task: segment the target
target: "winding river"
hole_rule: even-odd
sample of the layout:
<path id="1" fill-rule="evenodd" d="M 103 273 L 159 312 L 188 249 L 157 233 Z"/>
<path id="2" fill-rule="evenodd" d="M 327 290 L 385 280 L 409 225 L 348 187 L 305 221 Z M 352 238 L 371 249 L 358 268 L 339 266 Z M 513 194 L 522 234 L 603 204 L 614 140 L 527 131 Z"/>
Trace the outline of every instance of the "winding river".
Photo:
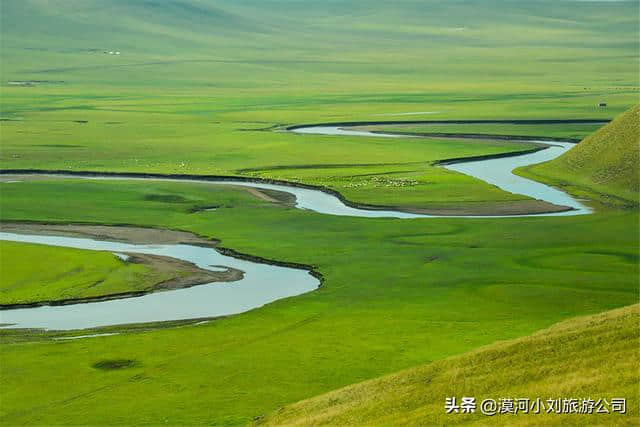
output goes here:
<path id="1" fill-rule="evenodd" d="M 0 310 L 0 323 L 6 328 L 39 328 L 55 330 L 85 329 L 112 325 L 215 317 L 241 313 L 274 301 L 312 291 L 320 285 L 320 281 L 305 270 L 243 260 L 221 254 L 214 249 L 188 245 L 137 245 L 80 238 L 19 234 L 0 232 L 0 240 L 26 242 L 93 250 L 110 251 L 114 253 L 139 253 L 166 256 L 190 262 L 201 268 L 216 271 L 223 265 L 244 271 L 244 278 L 234 283 L 212 283 L 183 289 L 153 293 L 138 297 L 89 303 Z M 531 153 L 506 157 L 467 161 L 443 165 L 448 169 L 478 178 L 512 193 L 520 194 L 572 209 L 562 212 L 521 215 L 517 216 L 561 216 L 589 214 L 589 208 L 562 191 L 512 174 L 514 168 L 550 160 L 569 150 L 575 144 L 564 141 L 532 141 L 549 146 L 542 150 Z M 71 174 L 57 173 L 53 176 L 90 179 L 165 180 L 239 186 L 282 191 L 296 196 L 296 207 L 330 215 L 407 219 L 445 217 L 441 215 L 416 214 L 394 210 L 378 210 L 364 209 L 347 205 L 336 195 L 321 189 L 274 183 L 227 178 L 175 178 L 159 176 L 138 176 L 130 174 Z M 296 126 L 289 131 L 299 134 L 310 134 L 396 138 L 409 136 L 350 129 L 344 126 Z M 502 218 L 508 215 L 482 217 L 485 218 Z"/>
<path id="2" fill-rule="evenodd" d="M 465 174 L 489 183 L 511 193 L 520 194 L 557 205 L 572 208 L 561 212 L 517 215 L 520 216 L 558 216 L 579 215 L 591 213 L 591 209 L 566 193 L 544 184 L 515 175 L 512 171 L 517 168 L 551 160 L 561 155 L 573 147 L 575 143 L 559 140 L 530 140 L 518 139 L 518 142 L 531 142 L 547 145 L 545 149 L 531 153 L 505 157 L 463 161 L 442 165 L 447 169 Z M 420 137 L 407 135 L 361 130 L 352 130 L 347 127 L 337 126 L 319 125 L 321 126 L 300 126 L 291 128 L 292 132 L 303 134 L 311 134 L 345 136 L 359 136 L 393 138 Z M 342 203 L 341 207 L 331 209 L 328 213 L 343 215 L 408 218 L 441 217 L 444 215 L 411 214 L 395 211 L 375 211 L 349 208 Z M 492 215 L 483 218 L 502 218 L 510 215 Z M 303 208 L 320 211 L 312 206 L 302 206 Z M 453 216 L 467 218 L 476 216 Z M 462 135 L 456 139 L 465 139 Z"/>
<path id="3" fill-rule="evenodd" d="M 93 250 L 159 255 L 188 261 L 206 270 L 219 271 L 224 266 L 242 270 L 245 274 L 241 280 L 229 283 L 218 282 L 181 289 L 152 293 L 141 296 L 108 301 L 4 310 L 0 311 L 0 322 L 10 328 L 41 328 L 55 330 L 85 329 L 112 325 L 215 317 L 241 313 L 280 299 L 298 295 L 317 289 L 320 282 L 306 270 L 255 262 L 224 255 L 211 248 L 179 244 L 139 245 L 82 238 L 19 234 L 0 232 L 0 240 L 7 240 Z"/>

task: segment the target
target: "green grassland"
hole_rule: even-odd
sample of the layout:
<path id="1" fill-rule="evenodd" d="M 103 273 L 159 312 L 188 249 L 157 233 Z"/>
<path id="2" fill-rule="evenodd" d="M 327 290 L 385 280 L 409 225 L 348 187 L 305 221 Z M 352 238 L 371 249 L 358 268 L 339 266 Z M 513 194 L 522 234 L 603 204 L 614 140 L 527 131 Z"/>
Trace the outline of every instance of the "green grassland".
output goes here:
<path id="1" fill-rule="evenodd" d="M 251 174 L 327 185 L 357 202 L 444 210 L 456 203 L 499 203 L 522 200 L 472 179 L 431 167 L 432 160 L 528 148 L 502 142 L 481 145 L 454 141 L 384 141 L 369 138 L 305 136 L 259 131 L 283 124 L 352 120 L 392 120 L 407 112 L 436 111 L 423 119 L 467 118 L 609 118 L 627 108 L 638 97 L 637 6 L 634 2 L 590 3 L 536 1 L 521 3 L 492 0 L 480 10 L 464 2 L 404 1 L 402 5 L 380 2 L 241 1 L 178 0 L 166 2 L 8 0 L 2 3 L 2 80 L 0 87 L 3 143 L 0 152 L 1 167 L 77 170 L 104 170 L 236 175 Z M 594 127 L 571 127 L 560 132 L 583 135 Z M 601 100 L 610 104 L 606 110 L 596 107 Z M 343 169 L 326 169 L 326 165 L 345 165 Z M 300 172 L 295 166 L 317 165 Z M 15 82 L 34 82 L 29 86 L 16 86 Z M 105 55 L 104 51 L 120 51 L 120 55 Z M 614 77 L 602 78 L 603 69 Z M 18 24 L 28 18 L 29 27 Z"/>
<path id="2" fill-rule="evenodd" d="M 640 200 L 640 106 L 636 106 L 617 117 L 614 121 L 588 137 L 573 149 L 552 161 L 519 169 L 523 175 L 557 185 L 567 186 L 575 192 L 585 194 L 609 204 L 627 205 L 636 206 Z"/>
<path id="3" fill-rule="evenodd" d="M 234 1 L 177 0 L 168 2 L 6 0 L 2 4 L 0 108 L 3 144 L 0 150 L 1 167 L 79 170 L 104 170 L 237 175 L 250 168 L 264 177 L 305 181 L 330 186 L 357 202 L 424 208 L 448 208 L 457 201 L 499 203 L 524 199 L 502 193 L 478 181 L 429 166 L 432 160 L 528 148 L 502 142 L 483 145 L 451 141 L 422 142 L 351 137 L 337 138 L 258 131 L 278 125 L 349 120 L 528 118 L 611 118 L 637 100 L 637 4 L 630 2 L 601 3 L 561 1 L 512 2 L 497 0 L 485 2 L 481 11 L 466 2 L 406 1 L 400 3 L 374 2 Z M 563 131 L 544 129 L 543 134 L 586 134 L 594 126 L 570 127 Z M 394 180 L 417 182 L 411 185 L 379 185 L 390 171 Z M 312 164 L 318 167 L 303 170 L 274 168 Z M 418 111 L 436 111 L 430 115 L 389 116 Z M 345 165 L 344 170 L 326 169 L 325 165 Z M 385 168 L 391 163 L 398 167 L 400 174 Z M 602 100 L 610 104 L 605 110 L 596 106 Z M 122 52 L 118 55 L 103 54 L 104 50 Z M 34 82 L 21 87 L 15 82 Z"/>
<path id="4" fill-rule="evenodd" d="M 3 57 L 2 74 L 7 81 L 44 80 L 63 83 L 43 83 L 37 90 L 65 94 L 83 87 L 91 90 L 80 98 L 89 103 L 100 95 L 118 104 L 117 109 L 153 104 L 156 111 L 174 110 L 170 104 L 180 104 L 179 94 L 199 98 L 202 103 L 189 106 L 202 112 L 228 109 L 246 117 L 251 102 L 273 117 L 295 106 L 312 106 L 305 114 L 313 119 L 332 102 L 415 104 L 447 94 L 452 101 L 472 101 L 482 92 L 494 104 L 511 95 L 521 102 L 524 97 L 574 112 L 575 104 L 604 96 L 617 108 L 616 101 L 631 98 L 636 81 L 637 5 L 633 2 L 586 3 L 577 5 L 572 1 L 547 1 L 515 2 L 491 0 L 479 8 L 467 1 L 448 2 L 407 0 L 395 5 L 379 0 L 364 3 L 330 0 L 320 3 L 303 0 L 251 0 L 235 1 L 175 0 L 168 2 L 137 1 L 7 0 L 2 3 Z M 14 94 L 33 94 L 33 88 L 4 88 Z M 539 114 L 549 107 L 536 103 L 528 114 Z M 584 113 L 592 113 L 593 103 L 584 102 Z M 395 108 L 387 112 L 376 108 L 378 114 L 404 112 Z M 121 55 L 104 55 L 103 50 L 121 51 Z M 567 99 L 556 99 L 556 90 L 566 94 Z M 47 106 L 30 104 L 25 109 L 39 109 Z M 611 78 L 601 75 L 604 70 L 616 74 Z M 135 93 L 157 96 L 132 98 Z M 165 89 L 164 105 L 159 102 Z M 355 94 L 368 96 L 353 100 Z"/>
<path id="5" fill-rule="evenodd" d="M 313 136 L 271 131 L 288 124 L 367 120 L 394 120 L 406 112 L 438 111 L 415 119 L 534 119 L 611 118 L 638 102 L 638 2 L 510 1 L 437 1 L 183 0 L 160 1 L 90 0 L 7 0 L 0 2 L 0 124 L 1 128 L 0 167 L 260 176 L 328 185 L 355 201 L 403 206 L 439 206 L 481 202 L 502 203 L 519 199 L 478 181 L 431 165 L 438 159 L 522 150 L 531 146 L 517 143 Z M 358 382 L 456 355 L 496 341 L 525 336 L 569 317 L 598 313 L 638 302 L 638 210 L 600 209 L 594 215 L 543 218 L 394 220 L 328 216 L 259 200 L 238 189 L 186 183 L 51 179 L 0 184 L 1 220 L 140 225 L 190 231 L 247 254 L 314 266 L 326 279 L 321 289 L 240 315 L 184 328 L 108 328 L 122 334 L 70 341 L 54 341 L 55 333 L 0 331 L 0 422 L 4 424 L 242 424 L 279 407 Z M 593 128 L 540 129 L 535 135 L 582 135 Z M 217 211 L 196 212 L 197 207 L 221 205 Z"/>
<path id="6" fill-rule="evenodd" d="M 640 306 L 634 305 L 600 314 L 568 320 L 521 339 L 497 343 L 460 356 L 453 357 L 392 375 L 355 385 L 283 408 L 261 422 L 271 425 L 449 425 L 458 423 L 504 425 L 637 425 L 640 421 L 638 406 L 640 399 L 638 361 L 640 354 Z M 613 397 L 627 396 L 627 415 L 609 414 L 560 415 L 543 411 L 539 414 L 520 412 L 516 415 L 498 414 L 490 418 L 480 413 L 479 404 L 483 399 L 528 398 L 532 402 L 538 398 L 555 400 L 561 396 L 567 398 L 605 398 L 609 403 Z M 445 414 L 444 407 L 445 398 L 456 396 L 459 403 L 462 396 L 476 396 L 478 407 L 476 414 Z"/>
<path id="7" fill-rule="evenodd" d="M 232 173 L 239 168 L 299 164 L 301 159 L 311 159 L 318 164 L 405 162 L 419 158 L 416 151 L 369 140 L 343 140 L 337 148 L 330 138 L 309 137 L 303 145 L 296 136 L 242 131 L 287 123 L 352 120 L 391 120 L 393 114 L 416 111 L 439 111 L 426 118 L 611 118 L 637 100 L 637 5 L 633 2 L 598 3 L 485 1 L 482 12 L 464 2 L 406 1 L 401 5 L 386 2 L 232 1 L 177 0 L 172 2 L 78 1 L 6 1 L 2 3 L 2 85 L 0 89 L 2 117 L 20 122 L 3 121 L 2 167 L 49 167 L 135 170 L 172 172 L 187 169 L 196 173 Z M 30 87 L 15 87 L 9 81 L 47 80 Z M 109 55 L 87 49 L 118 49 L 122 55 Z M 598 109 L 597 102 L 608 101 L 608 109 Z M 20 19 L 29 19 L 29 27 L 19 25 Z"/>
<path id="8" fill-rule="evenodd" d="M 40 131 L 49 138 L 45 144 L 31 144 L 34 132 L 40 134 L 30 122 L 4 122 L 3 137 L 8 141 L 1 149 L 8 168 L 40 168 L 64 170 L 81 170 L 140 171 L 160 173 L 241 175 L 282 179 L 328 186 L 343 193 L 350 200 L 375 204 L 428 207 L 438 203 L 474 201 L 501 201 L 522 200 L 528 197 L 508 194 L 476 179 L 432 166 L 433 161 L 451 157 L 460 157 L 526 150 L 532 148 L 531 144 L 496 141 L 483 143 L 447 140 L 395 141 L 354 137 L 344 139 L 270 132 L 240 132 L 229 125 L 210 125 L 210 135 L 189 129 L 190 119 L 159 122 L 146 126 L 136 123 L 118 125 L 61 123 L 48 124 L 48 130 Z M 215 140 L 216 149 L 210 149 L 208 139 Z M 123 144 L 116 141 L 132 142 L 136 138 L 133 144 Z"/>
<path id="9" fill-rule="evenodd" d="M 166 273 L 159 273 L 144 265 L 127 263 L 110 253 L 89 251 L 32 244 L 0 241 L 0 270 L 2 278 L 0 282 L 0 304 L 12 304 L 92 297 L 134 291 L 148 290 L 156 284 L 170 278 Z"/>
<path id="10" fill-rule="evenodd" d="M 314 265 L 326 280 L 322 289 L 298 297 L 282 300 L 252 312 L 193 327 L 136 332 L 69 342 L 30 342 L 30 337 L 4 333 L 0 362 L 3 423 L 135 423 L 240 424 L 281 406 L 353 383 L 461 353 L 495 341 L 523 336 L 572 316 L 595 313 L 638 302 L 638 212 L 610 211 L 588 216 L 547 218 L 394 220 L 341 217 L 318 214 L 250 198 L 245 191 L 200 184 L 109 181 L 53 180 L 4 184 L 1 209 L 5 220 L 93 222 L 144 225 L 191 231 L 203 236 L 220 238 L 224 247 L 268 258 Z M 132 368 L 106 372 L 92 367 L 95 363 L 114 359 L 137 360 Z M 149 200 L 148 194 L 182 195 L 186 204 Z M 191 213 L 194 206 L 224 204 L 216 211 Z M 28 203 L 23 194 L 38 198 L 39 204 Z M 133 396 L 145 396 L 143 408 Z"/>

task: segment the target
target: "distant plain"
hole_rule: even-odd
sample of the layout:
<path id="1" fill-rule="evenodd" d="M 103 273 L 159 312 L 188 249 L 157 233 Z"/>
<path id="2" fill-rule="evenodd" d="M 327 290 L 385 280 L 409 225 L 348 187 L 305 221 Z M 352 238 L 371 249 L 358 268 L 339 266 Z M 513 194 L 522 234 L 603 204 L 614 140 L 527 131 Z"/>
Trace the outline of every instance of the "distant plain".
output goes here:
<path id="1" fill-rule="evenodd" d="M 372 2 L 256 0 L 236 1 L 179 0 L 163 2 L 6 0 L 1 3 L 0 168 L 231 175 L 280 179 L 330 187 L 354 202 L 425 208 L 508 203 L 524 199 L 470 177 L 447 171 L 433 163 L 447 158 L 519 151 L 533 147 L 524 142 L 393 139 L 296 135 L 280 131 L 285 125 L 348 121 L 475 119 L 612 119 L 638 102 L 638 2 L 508 1 L 430 1 Z M 608 203 L 589 189 L 579 192 L 596 211 L 593 215 L 559 218 L 460 219 L 448 218 L 409 220 L 352 218 L 323 215 L 256 198 L 244 190 L 187 183 L 112 181 L 47 178 L 0 184 L 0 219 L 4 222 L 123 224 L 189 231 L 245 254 L 313 266 L 325 279 L 319 291 L 274 303 L 258 310 L 196 326 L 149 325 L 102 329 L 119 335 L 60 342 L 52 338 L 89 332 L 0 331 L 1 421 L 6 424 L 134 423 L 139 424 L 242 424 L 285 405 L 367 379 L 459 354 L 497 341 L 525 336 L 559 321 L 638 303 L 638 208 Z M 520 126 L 437 126 L 438 131 L 582 138 L 595 130 L 594 125 Z M 53 260 L 63 249 L 47 248 Z M 216 211 L 197 211 L 204 206 L 220 206 Z M 423 124 L 402 131 L 423 132 Z"/>

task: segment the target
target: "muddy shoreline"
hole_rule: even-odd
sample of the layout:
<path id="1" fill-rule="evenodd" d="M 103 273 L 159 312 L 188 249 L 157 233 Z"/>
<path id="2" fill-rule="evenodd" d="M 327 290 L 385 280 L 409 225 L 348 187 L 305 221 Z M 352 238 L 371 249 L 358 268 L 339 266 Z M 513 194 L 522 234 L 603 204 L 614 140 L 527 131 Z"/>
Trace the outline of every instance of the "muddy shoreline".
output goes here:
<path id="1" fill-rule="evenodd" d="M 149 227 L 145 227 L 123 224 L 97 225 L 93 223 L 52 223 L 37 221 L 1 221 L 0 226 L 0 231 L 24 234 L 31 234 L 87 238 L 117 242 L 136 244 L 184 244 L 215 248 L 220 241 L 213 239 L 207 239 L 185 231 L 180 231 Z"/>
<path id="2" fill-rule="evenodd" d="M 317 267 L 305 264 L 275 260 L 243 253 L 229 248 L 219 246 L 220 240 L 206 238 L 191 232 L 157 228 L 136 226 L 128 224 L 116 225 L 104 225 L 68 223 L 50 223 L 23 221 L 0 221 L 0 231 L 22 234 L 47 234 L 55 236 L 83 237 L 118 242 L 137 244 L 185 244 L 212 248 L 222 254 L 236 258 L 264 264 L 307 270 L 313 275 L 319 274 L 311 270 Z M 142 241 L 127 239 L 119 239 L 120 233 L 135 233 L 135 230 L 141 230 L 145 233 L 157 234 L 163 236 L 157 239 Z M 102 231 L 101 235 L 95 234 L 91 231 L 96 229 Z M 144 255 L 139 253 L 130 253 L 134 257 L 139 257 Z M 175 236 L 180 238 L 170 239 L 166 236 Z M 184 236 L 190 236 L 190 239 L 184 239 Z"/>
<path id="3" fill-rule="evenodd" d="M 286 126 L 283 128 L 288 131 L 303 128 L 323 126 L 335 126 L 339 127 L 344 126 L 350 127 L 363 126 L 405 125 L 436 124 L 511 124 L 532 125 L 555 124 L 605 124 L 611 121 L 611 119 L 601 119 L 589 118 L 587 119 L 524 119 L 502 120 L 422 120 L 418 121 L 412 120 L 388 121 L 353 121 L 324 123 L 302 124 Z"/>
<path id="4" fill-rule="evenodd" d="M 27 234 L 90 238 L 109 241 L 136 244 L 184 244 L 211 248 L 224 255 L 252 262 L 304 270 L 319 281 L 318 289 L 324 282 L 324 276 L 315 270 L 315 266 L 283 261 L 278 261 L 239 252 L 232 249 L 217 246 L 220 240 L 203 238 L 191 232 L 123 225 L 106 226 L 102 225 L 25 222 L 10 221 L 12 222 L 0 222 L 0 231 Z M 244 271 L 223 266 L 227 270 L 218 272 L 202 269 L 189 262 L 164 256 L 127 252 L 121 252 L 130 257 L 127 262 L 139 263 L 150 266 L 158 271 L 178 271 L 191 273 L 186 276 L 179 276 L 157 283 L 148 290 L 124 292 L 92 297 L 71 298 L 56 300 L 49 300 L 26 303 L 0 304 L 0 310 L 6 310 L 47 306 L 60 306 L 84 303 L 90 303 L 138 297 L 153 293 L 187 288 L 200 285 L 219 282 L 229 283 L 240 280 L 244 277 Z"/>
<path id="5" fill-rule="evenodd" d="M 513 153 L 496 153 L 498 154 L 493 154 L 474 156 L 470 156 L 453 158 L 441 160 L 434 161 L 432 164 L 440 166 L 458 163 L 495 159 L 513 157 Z M 535 148 L 519 151 L 517 153 L 518 155 L 529 154 L 544 150 L 548 146 L 543 146 Z"/>
<path id="6" fill-rule="evenodd" d="M 0 169 L 0 175 L 48 176 L 76 178 L 118 178 L 183 180 L 204 181 L 238 181 L 247 183 L 284 185 L 298 188 L 321 191 L 337 198 L 345 205 L 352 208 L 375 211 L 381 211 L 394 210 L 399 212 L 449 216 L 461 215 L 466 216 L 492 216 L 505 214 L 504 210 L 497 209 L 496 211 L 477 213 L 466 208 L 458 209 L 451 207 L 445 209 L 411 208 L 388 205 L 372 205 L 363 203 L 353 202 L 347 199 L 339 192 L 328 187 L 275 179 L 240 176 L 180 174 L 167 174 L 136 172 L 119 172 L 75 171 L 36 169 Z M 545 205 L 544 209 L 537 209 L 532 212 L 525 210 L 519 211 L 510 215 L 519 215 L 564 212 L 572 209 L 564 206 L 560 206 L 545 202 L 538 201 Z M 489 156 L 478 156 L 461 159 L 443 159 L 438 162 L 454 161 L 459 162 L 485 159 Z M 520 152 L 504 153 L 497 156 L 506 157 L 520 156 L 528 150 L 524 150 Z"/>
<path id="7" fill-rule="evenodd" d="M 181 289 L 207 284 L 219 282 L 233 282 L 242 279 L 243 275 L 242 271 L 230 268 L 223 272 L 213 272 L 199 269 L 195 265 L 178 260 L 173 260 L 174 263 L 181 263 L 185 266 L 194 268 L 202 272 L 193 276 L 188 276 L 175 278 L 155 284 L 152 288 L 147 290 L 123 292 L 91 297 L 69 298 L 57 300 L 48 300 L 24 303 L 0 304 L 0 311 L 23 308 L 30 308 L 46 306 L 60 306 L 85 303 L 92 303 L 138 297 L 157 292 Z M 166 257 L 128 253 L 126 254 L 131 256 L 131 262 L 147 265 L 151 259 L 155 259 L 155 262 L 164 262 L 160 259 L 169 259 Z"/>
<path id="8" fill-rule="evenodd" d="M 506 214 L 514 216 L 532 214 L 548 214 L 566 212 L 573 209 L 536 199 L 536 206 L 534 210 L 519 209 L 515 207 L 523 204 L 517 201 L 506 210 L 497 205 L 495 210 L 483 210 L 479 212 L 470 209 L 470 205 L 458 207 L 454 205 L 442 208 L 397 206 L 389 205 L 375 205 L 349 201 L 338 191 L 327 187 L 277 179 L 249 177 L 245 176 L 143 173 L 145 172 L 74 171 L 62 170 L 30 169 L 0 169 L 0 175 L 63 176 L 86 178 L 139 178 L 207 181 L 237 181 L 247 183 L 283 185 L 304 189 L 317 190 L 333 196 L 350 208 L 374 211 L 383 211 L 392 210 L 405 213 L 450 216 L 498 216 Z M 425 120 L 417 121 L 411 120 L 389 121 L 358 121 L 330 123 L 287 125 L 282 125 L 278 128 L 272 127 L 268 130 L 293 131 L 297 129 L 321 126 L 346 127 L 425 124 L 603 124 L 610 121 L 609 119 L 580 119 L 480 120 Z M 432 164 L 441 166 L 465 162 L 511 157 L 535 153 L 546 148 L 541 146 L 537 148 L 499 154 L 452 158 L 434 161 Z M 552 143 L 558 139 L 543 137 L 528 137 L 500 135 L 501 138 L 522 141 L 534 138 L 541 142 Z M 260 194 L 253 194 L 266 200 L 287 204 L 291 201 L 260 190 Z M 477 139 L 496 137 L 496 135 L 474 134 L 454 134 L 458 137 Z"/>
<path id="9" fill-rule="evenodd" d="M 158 273 L 166 273 L 174 276 L 143 290 L 114 293 L 97 296 L 59 299 L 20 303 L 0 304 L 0 310 L 46 306 L 57 306 L 84 303 L 98 302 L 142 296 L 151 293 L 192 287 L 205 284 L 221 282 L 233 282 L 243 279 L 244 273 L 240 270 L 227 267 L 225 271 L 213 271 L 202 269 L 189 262 L 164 256 L 138 253 L 121 252 L 129 257 L 125 262 L 145 265 Z M 29 234 L 89 238 L 100 240 L 137 244 L 187 244 L 215 248 L 215 244 L 190 233 L 178 231 L 142 228 L 129 226 L 103 226 L 71 224 L 67 225 L 18 222 L 2 222 L 0 226 L 0 231 Z"/>
<path id="10" fill-rule="evenodd" d="M 379 134 L 390 133 L 400 135 L 414 136 L 428 138 L 451 139 L 464 139 L 487 140 L 499 140 L 514 141 L 531 142 L 542 141 L 552 143 L 560 138 L 555 138 L 539 136 L 514 136 L 499 134 L 486 134 L 464 133 L 449 133 L 427 132 L 416 133 L 397 131 L 393 130 L 389 131 L 371 130 L 367 129 L 367 127 L 362 127 L 361 130 L 369 130 L 370 132 Z M 566 142 L 578 143 L 582 140 L 573 138 L 562 138 L 562 140 Z"/>

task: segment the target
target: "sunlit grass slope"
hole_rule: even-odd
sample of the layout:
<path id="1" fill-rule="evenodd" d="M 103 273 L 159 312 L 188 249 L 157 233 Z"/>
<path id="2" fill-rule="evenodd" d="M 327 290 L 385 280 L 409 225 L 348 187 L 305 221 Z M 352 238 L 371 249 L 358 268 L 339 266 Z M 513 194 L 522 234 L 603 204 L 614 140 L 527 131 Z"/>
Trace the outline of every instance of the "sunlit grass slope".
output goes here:
<path id="1" fill-rule="evenodd" d="M 558 185 L 567 186 L 575 192 L 586 194 L 612 204 L 637 204 L 640 198 L 640 177 L 639 173 L 640 157 L 640 106 L 636 105 L 596 132 L 591 135 L 565 154 L 549 162 L 525 168 L 522 173 Z"/>
<path id="2" fill-rule="evenodd" d="M 159 273 L 144 265 L 127 263 L 109 253 L 12 242 L 0 241 L 0 304 L 14 304 L 100 296 L 131 291 L 147 290 L 155 284 L 168 278 L 167 273 Z"/>
<path id="3" fill-rule="evenodd" d="M 282 408 L 266 418 L 266 423 L 272 425 L 449 425 L 461 423 L 515 425 L 638 425 L 640 418 L 638 409 L 640 373 L 638 366 L 640 354 L 639 304 L 599 314 L 567 320 L 527 337 L 486 346 L 475 351 L 348 387 Z M 627 398 L 627 415 L 611 414 L 560 415 L 544 411 L 540 414 L 498 414 L 490 418 L 477 412 L 473 414 L 446 414 L 444 409 L 445 397 L 474 396 L 478 403 L 484 399 L 521 398 L 531 399 L 586 398 L 598 399 Z"/>

